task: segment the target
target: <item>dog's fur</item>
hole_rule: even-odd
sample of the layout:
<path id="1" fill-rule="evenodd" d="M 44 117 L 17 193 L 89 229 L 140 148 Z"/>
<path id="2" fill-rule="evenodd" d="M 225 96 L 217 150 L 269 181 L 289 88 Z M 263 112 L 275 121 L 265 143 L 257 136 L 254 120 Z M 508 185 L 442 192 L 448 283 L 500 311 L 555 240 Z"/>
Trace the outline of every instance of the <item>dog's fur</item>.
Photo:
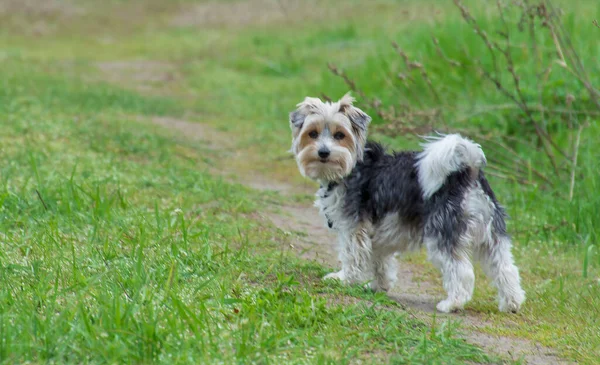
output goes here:
<path id="1" fill-rule="evenodd" d="M 294 154 L 301 174 L 320 183 L 316 204 L 329 227 L 337 233 L 339 255 L 342 265 L 342 270 L 324 277 L 338 279 L 345 283 L 359 283 L 371 281 L 370 286 L 375 291 L 387 291 L 393 286 L 397 273 L 397 262 L 394 255 L 425 245 L 429 259 L 443 274 L 443 285 L 449 296 L 437 304 L 438 311 L 448 312 L 460 309 L 471 299 L 474 283 L 472 256 L 480 262 L 498 290 L 499 310 L 517 312 L 525 298 L 511 252 L 511 241 L 506 231 L 504 210 L 499 204 L 482 171 L 487 161 L 479 145 L 457 134 L 427 138 L 423 151 L 387 154 L 381 145 L 367 141 L 367 131 L 371 118 L 353 105 L 353 98 L 347 93 L 340 101 L 332 103 L 308 97 L 289 115 L 293 138 L 291 150 Z"/>

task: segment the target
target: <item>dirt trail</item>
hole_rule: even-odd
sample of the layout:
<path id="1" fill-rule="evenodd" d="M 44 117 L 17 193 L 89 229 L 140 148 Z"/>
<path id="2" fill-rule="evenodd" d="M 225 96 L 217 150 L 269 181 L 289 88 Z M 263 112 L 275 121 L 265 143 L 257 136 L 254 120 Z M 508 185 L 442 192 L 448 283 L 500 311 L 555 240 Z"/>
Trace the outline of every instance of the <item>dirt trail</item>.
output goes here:
<path id="1" fill-rule="evenodd" d="M 522 359 L 528 364 L 567 364 L 572 363 L 557 356 L 556 351 L 525 339 L 483 333 L 481 329 L 493 325 L 482 314 L 468 310 L 461 313 L 449 314 L 436 313 L 435 305 L 442 297 L 443 293 L 438 285 L 414 278 L 425 270 L 421 265 L 401 261 L 397 284 L 389 295 L 391 299 L 395 300 L 415 316 L 429 323 L 434 320 L 434 312 L 437 322 L 444 318 L 462 321 L 464 337 L 468 342 L 484 348 L 487 352 L 514 359 Z M 315 260 L 328 267 L 335 268 L 339 266 L 334 246 L 335 238 L 324 225 L 315 208 L 307 204 L 288 203 L 283 206 L 272 207 L 259 213 L 281 229 L 291 233 L 291 247 L 298 256 L 310 260 Z M 204 141 L 209 148 L 218 149 L 220 153 L 225 152 L 233 158 L 238 158 L 242 155 L 233 148 L 231 136 L 205 125 L 172 118 L 153 118 L 155 124 L 195 140 Z M 223 174 L 228 178 L 256 189 L 276 191 L 284 195 L 300 192 L 298 187 L 275 180 L 271 177 L 254 174 L 247 176 L 231 176 L 231 170 L 226 169 L 212 172 Z M 303 193 L 314 193 L 302 187 Z"/>

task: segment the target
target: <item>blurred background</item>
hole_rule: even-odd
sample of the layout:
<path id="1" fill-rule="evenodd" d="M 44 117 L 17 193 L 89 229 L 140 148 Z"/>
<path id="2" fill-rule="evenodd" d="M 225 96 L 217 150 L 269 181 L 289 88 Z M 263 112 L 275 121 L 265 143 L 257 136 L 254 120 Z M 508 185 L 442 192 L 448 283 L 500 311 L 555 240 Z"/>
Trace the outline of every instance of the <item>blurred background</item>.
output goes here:
<path id="1" fill-rule="evenodd" d="M 106 242 L 146 220 L 125 212 L 135 206 L 147 213 L 162 205 L 169 211 L 186 205 L 191 196 L 224 221 L 204 228 L 232 238 L 237 230 L 228 226 L 274 197 L 248 198 L 250 193 L 214 178 L 226 167 L 233 177 L 258 176 L 305 189 L 313 185 L 301 179 L 288 150 L 291 139 L 287 116 L 306 95 L 334 101 L 351 90 L 359 106 L 374 117 L 370 135 L 395 149 L 418 148 L 420 134 L 458 131 L 481 143 L 490 163 L 487 170 L 495 190 L 511 216 L 510 227 L 530 297 L 531 312 L 544 321 L 530 326 L 542 332 L 539 338 L 584 362 L 598 353 L 598 325 L 600 254 L 598 247 L 600 220 L 599 171 L 600 62 L 600 8 L 595 0 L 452 1 L 430 0 L 245 0 L 196 1 L 190 0 L 0 0 L 0 232 L 4 232 L 3 279 L 9 281 L 25 275 L 38 290 L 40 283 L 32 262 L 44 268 L 51 256 L 59 265 L 45 270 L 48 288 L 56 277 L 52 274 L 71 253 L 54 249 L 50 242 Z M 4 311 L 27 321 L 11 300 L 21 289 L 10 284 L 4 291 Z M 78 261 L 92 271 L 97 251 L 72 250 Z M 165 137 L 164 130 L 203 135 L 190 141 Z M 177 123 L 183 120 L 200 125 L 197 130 Z M 105 247 L 102 261 L 116 253 Z M 79 274 L 72 274 L 69 285 L 77 285 Z M 549 328 L 559 328 L 560 335 L 543 332 Z M 311 199 L 301 194 L 294 199 L 303 203 Z M 169 264 L 165 264 L 164 275 L 169 278 Z"/>

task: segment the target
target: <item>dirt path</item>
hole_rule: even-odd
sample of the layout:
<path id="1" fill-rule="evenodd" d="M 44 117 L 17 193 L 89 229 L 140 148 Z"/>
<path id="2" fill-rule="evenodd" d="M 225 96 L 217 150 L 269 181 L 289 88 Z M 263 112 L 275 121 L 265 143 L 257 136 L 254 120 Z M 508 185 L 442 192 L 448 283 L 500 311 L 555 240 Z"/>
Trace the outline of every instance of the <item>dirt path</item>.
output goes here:
<path id="1" fill-rule="evenodd" d="M 434 320 L 434 314 L 437 321 L 443 318 L 461 321 L 465 340 L 481 347 L 486 351 L 516 360 L 523 359 L 528 364 L 567 364 L 571 363 L 557 356 L 556 351 L 525 339 L 487 334 L 481 330 L 494 325 L 480 313 L 467 310 L 461 313 L 449 314 L 436 313 L 435 306 L 443 294 L 439 286 L 430 282 L 416 279 L 425 270 L 421 265 L 401 261 L 397 284 L 389 296 L 416 317 L 430 323 Z M 291 234 L 291 247 L 298 256 L 308 260 L 315 260 L 327 267 L 335 268 L 339 266 L 334 246 L 334 236 L 326 229 L 315 208 L 307 204 L 287 203 L 282 206 L 273 206 L 261 213 L 263 219 L 271 221 L 274 225 Z M 241 154 L 232 147 L 231 136 L 205 125 L 172 118 L 155 118 L 151 120 L 157 125 L 198 141 L 203 141 L 209 148 L 218 149 L 220 153 L 226 152 L 233 159 L 240 158 Z M 295 194 L 300 192 L 313 194 L 313 191 L 277 181 L 270 177 L 251 173 L 246 176 L 236 176 L 226 168 L 214 172 L 255 189 L 276 191 L 285 195 Z"/>

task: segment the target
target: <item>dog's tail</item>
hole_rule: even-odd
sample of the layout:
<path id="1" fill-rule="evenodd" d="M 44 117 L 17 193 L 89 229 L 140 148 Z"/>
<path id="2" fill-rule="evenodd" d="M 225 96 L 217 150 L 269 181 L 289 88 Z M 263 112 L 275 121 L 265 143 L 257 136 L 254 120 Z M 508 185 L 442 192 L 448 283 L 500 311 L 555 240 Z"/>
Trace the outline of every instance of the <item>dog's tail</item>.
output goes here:
<path id="1" fill-rule="evenodd" d="M 473 142 L 457 134 L 450 134 L 437 137 L 426 137 L 426 143 L 422 143 L 423 151 L 418 154 L 416 165 L 418 172 L 418 179 L 423 192 L 423 198 L 428 199 L 443 186 L 448 176 L 452 173 L 468 169 L 473 180 L 477 178 L 479 174 L 479 170 L 484 167 L 486 163 L 486 159 L 480 145 Z"/>

